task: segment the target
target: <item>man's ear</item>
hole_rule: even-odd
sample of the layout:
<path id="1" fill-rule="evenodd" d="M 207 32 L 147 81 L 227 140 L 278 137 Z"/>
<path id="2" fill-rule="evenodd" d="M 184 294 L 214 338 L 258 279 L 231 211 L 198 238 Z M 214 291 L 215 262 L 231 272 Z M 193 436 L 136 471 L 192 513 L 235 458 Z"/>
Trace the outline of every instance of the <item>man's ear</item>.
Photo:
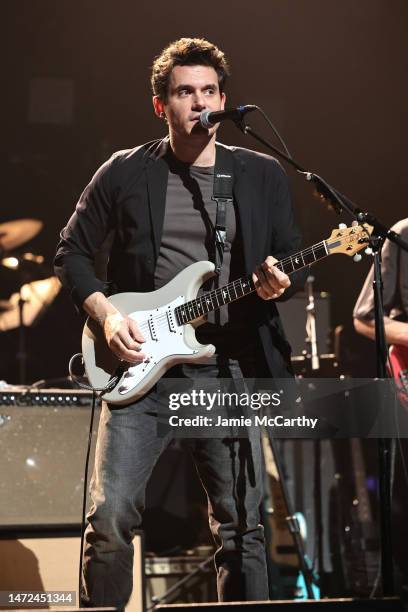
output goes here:
<path id="1" fill-rule="evenodd" d="M 165 115 L 164 110 L 164 105 L 162 99 L 157 96 L 153 96 L 152 102 L 153 100 L 154 111 L 157 117 L 164 118 Z"/>

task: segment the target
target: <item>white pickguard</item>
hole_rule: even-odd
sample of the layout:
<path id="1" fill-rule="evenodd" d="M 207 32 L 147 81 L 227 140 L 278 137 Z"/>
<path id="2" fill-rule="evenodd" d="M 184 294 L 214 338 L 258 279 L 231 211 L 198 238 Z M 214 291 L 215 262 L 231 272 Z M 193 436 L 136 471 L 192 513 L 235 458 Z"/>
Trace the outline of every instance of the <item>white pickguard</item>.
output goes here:
<path id="1" fill-rule="evenodd" d="M 101 326 L 90 318 L 86 322 L 82 337 L 82 350 L 87 376 L 92 387 L 103 391 L 103 398 L 110 404 L 126 405 L 141 398 L 170 368 L 180 363 L 204 363 L 216 352 L 213 344 L 203 345 L 197 341 L 194 329 L 204 321 L 199 310 L 187 312 L 189 322 L 178 321 L 174 309 L 195 299 L 201 285 L 214 275 L 214 264 L 204 261 L 193 264 L 181 272 L 166 285 L 152 292 L 142 293 L 125 292 L 112 295 L 108 299 L 123 316 L 129 316 L 137 322 L 145 339 L 141 351 L 147 356 L 142 363 L 135 365 L 119 361 L 108 346 Z"/>
<path id="2" fill-rule="evenodd" d="M 185 341 L 185 331 L 184 326 L 178 325 L 174 313 L 174 309 L 185 302 L 184 296 L 180 296 L 166 305 L 152 310 L 140 311 L 128 314 L 142 329 L 146 341 L 142 346 L 142 352 L 146 355 L 146 359 L 141 363 L 128 367 L 117 390 L 122 395 L 129 392 L 142 382 L 145 377 L 165 358 L 169 360 L 176 359 L 181 356 L 189 356 L 197 354 L 199 350 L 190 348 Z"/>

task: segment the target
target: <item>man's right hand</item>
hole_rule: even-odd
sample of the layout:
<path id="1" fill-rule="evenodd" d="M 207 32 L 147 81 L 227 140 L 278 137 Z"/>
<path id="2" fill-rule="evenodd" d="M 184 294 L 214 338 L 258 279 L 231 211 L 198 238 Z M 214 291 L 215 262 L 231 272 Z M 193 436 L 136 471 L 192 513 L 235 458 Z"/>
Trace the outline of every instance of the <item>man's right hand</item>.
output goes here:
<path id="1" fill-rule="evenodd" d="M 106 341 L 112 352 L 121 360 L 132 363 L 140 363 L 145 359 L 146 355 L 141 350 L 141 344 L 146 341 L 136 322 L 132 319 L 128 317 L 123 317 L 119 312 L 106 315 L 103 325 L 103 329 Z"/>
<path id="2" fill-rule="evenodd" d="M 145 342 L 143 335 L 136 322 L 132 319 L 126 316 L 122 316 L 117 310 L 101 292 L 96 292 L 87 297 L 83 304 L 84 309 L 102 328 L 107 344 L 116 357 L 124 361 L 131 363 L 140 363 L 147 357 L 141 350 L 141 344 Z"/>

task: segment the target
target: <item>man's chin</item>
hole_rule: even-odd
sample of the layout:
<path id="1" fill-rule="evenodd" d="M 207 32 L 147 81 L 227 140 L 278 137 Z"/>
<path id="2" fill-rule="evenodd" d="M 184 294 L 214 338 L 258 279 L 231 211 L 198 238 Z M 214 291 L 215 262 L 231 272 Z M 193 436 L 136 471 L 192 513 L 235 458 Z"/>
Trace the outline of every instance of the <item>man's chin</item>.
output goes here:
<path id="1" fill-rule="evenodd" d="M 190 134 L 195 134 L 205 136 L 210 136 L 210 131 L 208 128 L 204 128 L 199 122 L 196 122 L 193 126 L 191 130 Z"/>
<path id="2" fill-rule="evenodd" d="M 208 129 L 203 127 L 197 122 L 191 129 L 190 136 L 195 138 L 204 142 L 209 141 L 214 137 L 217 130 L 212 127 Z"/>

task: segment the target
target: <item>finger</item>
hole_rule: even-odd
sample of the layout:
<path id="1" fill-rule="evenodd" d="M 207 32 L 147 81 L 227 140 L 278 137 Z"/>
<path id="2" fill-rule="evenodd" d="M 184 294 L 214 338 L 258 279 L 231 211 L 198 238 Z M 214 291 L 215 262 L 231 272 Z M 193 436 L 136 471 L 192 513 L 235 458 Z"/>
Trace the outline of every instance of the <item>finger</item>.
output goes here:
<path id="1" fill-rule="evenodd" d="M 279 286 L 276 290 L 271 288 L 271 286 L 263 279 L 262 284 L 259 279 L 259 278 L 255 272 L 252 277 L 254 282 L 256 291 L 259 296 L 260 297 L 265 300 L 275 299 L 281 296 L 284 292 L 285 288 Z M 263 275 L 263 272 L 259 271 L 260 279 Z"/>
<path id="2" fill-rule="evenodd" d="M 141 344 L 135 340 L 134 339 L 129 332 L 127 328 L 123 328 L 118 332 L 117 336 L 127 349 L 135 351 L 140 351 L 141 349 Z"/>
<path id="3" fill-rule="evenodd" d="M 128 325 L 129 333 L 133 339 L 140 343 L 144 343 L 146 341 L 138 325 L 133 319 L 129 318 L 128 321 Z"/>
<path id="4" fill-rule="evenodd" d="M 280 289 L 280 290 L 271 294 L 267 294 L 266 292 L 261 289 L 258 291 L 257 292 L 258 294 L 262 299 L 267 300 L 271 300 L 276 299 L 281 296 L 284 292 L 285 291 L 284 289 Z"/>
<path id="5" fill-rule="evenodd" d="M 267 260 L 261 264 L 261 268 L 264 272 L 269 282 L 271 282 L 275 288 L 282 287 L 287 288 L 290 286 L 291 282 L 288 276 L 270 263 L 271 258 L 267 258 Z"/>
<path id="6" fill-rule="evenodd" d="M 272 295 L 272 299 L 275 299 L 281 296 L 285 291 L 285 289 L 283 288 L 281 288 Z"/>
<path id="7" fill-rule="evenodd" d="M 269 285 L 264 277 L 263 272 L 258 269 L 252 276 L 257 294 L 263 299 L 271 299 L 274 291 Z"/>
<path id="8" fill-rule="evenodd" d="M 121 330 L 111 339 L 110 348 L 122 350 L 123 346 L 126 350 L 138 353 L 141 351 L 141 345 L 132 339 L 130 335 L 128 334 L 127 330 Z"/>
<path id="9" fill-rule="evenodd" d="M 290 281 L 289 276 L 279 269 L 275 264 L 278 263 L 278 260 L 271 256 L 268 256 L 264 262 L 261 265 L 266 272 L 272 275 L 280 281 L 284 286 L 288 282 L 290 286 Z"/>
<path id="10" fill-rule="evenodd" d="M 129 349 L 125 345 L 120 339 L 121 338 L 116 337 L 111 348 L 116 356 L 120 359 L 132 363 L 138 363 L 142 361 L 146 358 L 145 354 L 139 351 Z"/>
<path id="11" fill-rule="evenodd" d="M 271 300 L 272 298 L 272 296 L 267 294 L 261 287 L 260 287 L 256 289 L 258 296 L 264 300 Z"/>
<path id="12" fill-rule="evenodd" d="M 260 288 L 264 294 L 270 299 L 275 292 L 280 287 L 275 287 L 271 285 L 265 274 L 264 270 L 260 267 L 258 267 L 255 272 L 255 276 L 256 280 L 254 281 L 256 289 Z"/>

